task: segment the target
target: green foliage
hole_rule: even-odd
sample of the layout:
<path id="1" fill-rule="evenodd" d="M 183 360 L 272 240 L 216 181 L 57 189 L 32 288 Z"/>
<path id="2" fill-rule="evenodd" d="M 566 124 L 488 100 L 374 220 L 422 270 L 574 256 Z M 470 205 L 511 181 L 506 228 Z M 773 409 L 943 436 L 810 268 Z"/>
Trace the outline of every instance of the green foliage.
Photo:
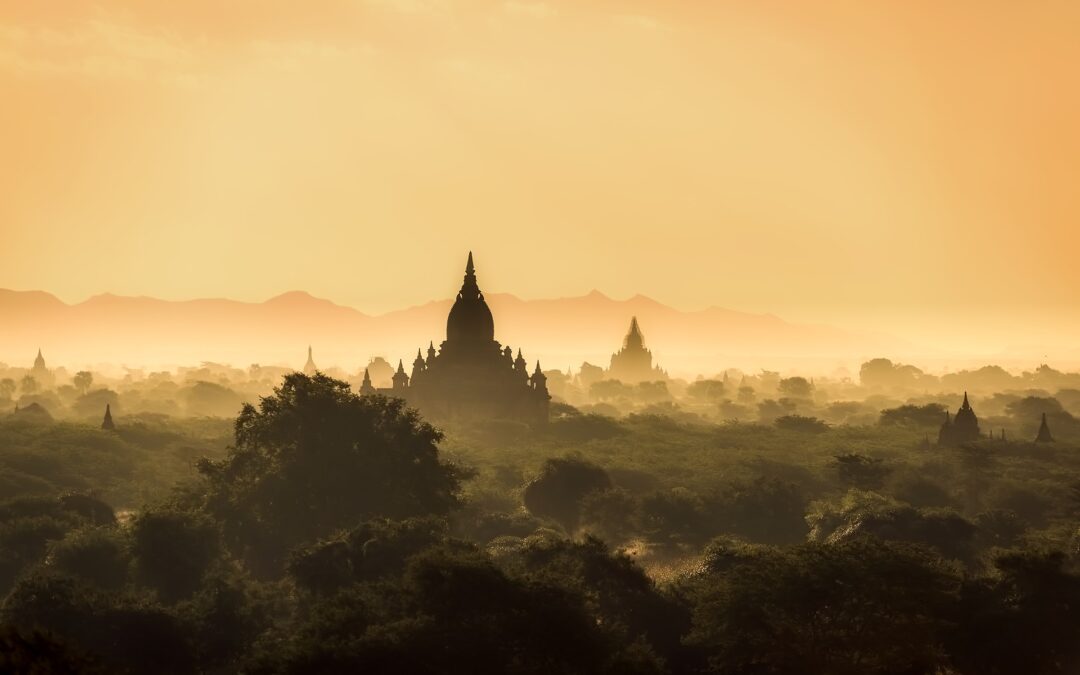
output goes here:
<path id="1" fill-rule="evenodd" d="M 242 396 L 234 390 L 217 383 L 205 381 L 197 381 L 179 392 L 179 396 L 184 402 L 187 413 L 194 416 L 229 417 L 237 414 L 243 404 Z"/>
<path id="2" fill-rule="evenodd" d="M 0 626 L 0 672 L 16 675 L 103 675 L 106 671 L 91 659 L 73 650 L 53 637 L 39 630 L 21 630 L 14 626 Z"/>
<path id="3" fill-rule="evenodd" d="M 200 514 L 176 510 L 153 510 L 137 514 L 131 525 L 131 552 L 139 580 L 158 592 L 163 600 L 170 602 L 189 597 L 199 589 L 203 578 L 220 553 L 219 540 L 216 524 Z"/>
<path id="4" fill-rule="evenodd" d="M 1030 673 L 1040 675 L 1054 673 L 1073 673 L 1080 667 L 1080 578 L 1065 571 L 1065 558 L 1061 553 L 1026 551 L 1002 554 L 994 560 L 997 576 L 972 580 L 965 584 L 956 615 L 967 619 L 958 622 L 948 635 L 948 649 L 958 670 L 963 673 Z"/>
<path id="5" fill-rule="evenodd" d="M 91 424 L 58 423 L 45 426 L 21 424 L 9 417 L 0 419 L 0 445 L 4 450 L 0 455 L 0 500 L 27 495 L 53 496 L 63 492 L 93 490 L 96 497 L 118 508 L 132 508 L 157 497 L 177 483 L 194 477 L 192 465 L 200 456 L 217 457 L 221 455 L 228 438 L 228 423 L 220 420 L 174 420 L 155 418 L 125 417 L 118 433 L 105 433 L 100 428 L 103 405 Z"/>
<path id="6" fill-rule="evenodd" d="M 725 392 L 725 388 L 723 382 L 719 380 L 699 380 L 690 384 L 687 389 L 687 394 L 691 397 L 711 402 L 718 402 L 724 398 Z"/>
<path id="7" fill-rule="evenodd" d="M 603 469 L 578 457 L 550 458 L 544 464 L 538 476 L 526 486 L 524 493 L 524 503 L 531 513 L 540 517 L 553 519 L 560 524 L 569 532 L 573 532 L 578 525 L 582 500 L 591 492 L 611 488 L 610 478 Z"/>
<path id="8" fill-rule="evenodd" d="M 23 497 L 0 503 L 0 594 L 7 591 L 19 576 L 44 558 L 51 544 L 62 539 L 70 531 L 83 526 L 102 524 L 111 518 L 111 512 L 103 515 L 99 509 L 91 509 L 87 514 L 86 505 L 95 501 L 89 498 L 81 500 L 72 495 L 61 498 Z"/>
<path id="9" fill-rule="evenodd" d="M 922 545 L 934 549 L 944 558 L 971 561 L 973 553 L 972 546 L 976 532 L 975 525 L 954 512 L 943 510 L 920 510 L 871 492 L 852 490 L 838 503 L 814 503 L 807 518 L 811 528 L 810 539 L 817 542 L 838 543 L 869 538 Z"/>
<path id="10" fill-rule="evenodd" d="M 162 673 L 190 673 L 195 671 L 196 656 L 190 642 L 190 634 L 183 623 L 173 614 L 138 597 L 125 594 L 99 592 L 69 578 L 47 574 L 36 574 L 21 581 L 5 600 L 0 615 L 3 621 L 40 629 L 59 637 L 77 653 L 91 654 L 107 672 Z"/>
<path id="11" fill-rule="evenodd" d="M 835 456 L 835 467 L 841 482 L 851 487 L 866 490 L 874 490 L 880 488 L 883 484 L 890 471 L 889 467 L 885 466 L 882 459 L 870 457 L 856 453 Z"/>
<path id="12" fill-rule="evenodd" d="M 798 408 L 834 424 L 801 416 L 774 424 L 712 423 L 698 415 L 721 406 L 702 397 L 641 409 L 616 421 L 564 407 L 545 431 L 505 425 L 449 426 L 447 440 L 395 400 L 355 397 L 342 382 L 296 375 L 236 420 L 232 450 L 222 421 L 127 414 L 115 435 L 79 424 L 30 425 L 8 417 L 0 421 L 0 493 L 18 498 L 0 502 L 0 625 L 0 671 L 38 666 L 48 672 L 142 672 L 678 673 L 1062 673 L 1080 670 L 1080 582 L 1075 574 L 1080 455 L 1066 433 L 1054 445 L 981 441 L 959 448 L 926 448 L 922 442 L 937 410 L 925 400 L 871 399 L 832 406 L 784 395 L 766 413 Z M 1027 393 L 1010 393 L 994 400 L 987 426 L 1008 425 L 1008 410 L 1020 415 Z M 753 380 L 766 397 L 782 382 L 771 372 Z M 907 372 L 890 364 L 891 378 Z"/>
<path id="13" fill-rule="evenodd" d="M 99 424 L 107 406 L 111 406 L 112 413 L 115 415 L 120 412 L 119 397 L 116 392 L 106 389 L 99 389 L 80 396 L 73 406 L 73 412 L 79 417 L 96 419 Z"/>
<path id="14" fill-rule="evenodd" d="M 783 378 L 778 382 L 778 392 L 784 397 L 795 399 L 808 399 L 813 395 L 814 387 L 805 377 L 797 377 Z"/>
<path id="15" fill-rule="evenodd" d="M 228 545 L 260 574 L 278 574 L 290 548 L 377 515 L 399 518 L 429 514 L 444 514 L 459 506 L 460 480 L 464 473 L 439 459 L 438 444 L 443 436 L 398 399 L 353 394 L 348 384 L 317 373 L 313 378 L 297 373 L 286 376 L 273 395 L 262 399 L 258 408 L 246 405 L 235 423 L 235 445 L 223 461 L 200 463 L 200 470 L 207 480 L 206 510 L 222 523 Z"/>
<path id="16" fill-rule="evenodd" d="M 804 433 L 823 433 L 829 430 L 829 425 L 823 421 L 816 418 L 796 415 L 785 415 L 774 420 L 774 425 L 779 429 Z"/>
<path id="17" fill-rule="evenodd" d="M 924 431 L 935 430 L 943 423 L 946 411 L 945 406 L 937 403 L 929 403 L 921 406 L 909 404 L 883 410 L 880 412 L 879 424 L 884 425 L 906 426 Z"/>
<path id="18" fill-rule="evenodd" d="M 50 547 L 48 555 L 49 564 L 60 573 L 73 577 L 99 588 L 113 590 L 121 588 L 129 578 L 130 557 L 126 539 L 115 527 L 97 527 L 75 529 Z"/>
<path id="19" fill-rule="evenodd" d="M 593 414 L 567 416 L 554 420 L 548 425 L 546 432 L 560 441 L 582 442 L 596 439 L 610 439 L 626 434 L 625 430 L 619 422 L 603 415 Z"/>
<path id="20" fill-rule="evenodd" d="M 710 673 L 801 673 L 812 674 L 863 673 L 934 673 L 942 663 L 940 643 L 949 610 L 960 586 L 959 580 L 924 552 L 871 539 L 835 546 L 808 544 L 785 550 L 759 549 L 745 551 L 702 576 L 692 587 L 693 627 L 686 640 L 706 652 Z"/>

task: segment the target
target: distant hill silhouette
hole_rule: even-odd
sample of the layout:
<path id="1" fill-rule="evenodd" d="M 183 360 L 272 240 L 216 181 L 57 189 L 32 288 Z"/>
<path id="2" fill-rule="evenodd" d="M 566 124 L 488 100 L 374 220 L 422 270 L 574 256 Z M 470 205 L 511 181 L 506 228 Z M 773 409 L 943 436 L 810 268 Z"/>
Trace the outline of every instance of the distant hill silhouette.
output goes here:
<path id="1" fill-rule="evenodd" d="M 314 345 L 315 361 L 324 367 L 336 364 L 352 372 L 362 367 L 373 354 L 409 360 L 418 345 L 442 341 L 451 298 L 374 316 L 301 292 L 290 292 L 257 304 L 224 299 L 175 301 L 105 294 L 69 306 L 46 292 L 0 290 L 0 310 L 5 338 L 0 348 L 0 359 L 12 365 L 29 364 L 40 345 L 51 364 L 113 363 L 140 366 L 198 363 L 207 359 L 243 367 L 255 363 L 303 366 L 308 344 Z M 637 315 L 648 347 L 654 351 L 657 363 L 672 372 L 694 373 L 754 364 L 779 368 L 801 365 L 857 364 L 860 358 L 911 351 L 909 345 L 886 335 L 847 331 L 828 326 L 790 323 L 777 317 L 716 308 L 680 312 L 642 295 L 619 301 L 594 290 L 585 296 L 527 301 L 508 294 L 485 293 L 495 317 L 497 338 L 516 349 L 522 347 L 529 361 L 539 358 L 545 368 L 577 368 L 584 359 L 603 366 L 620 344 L 630 317 Z"/>

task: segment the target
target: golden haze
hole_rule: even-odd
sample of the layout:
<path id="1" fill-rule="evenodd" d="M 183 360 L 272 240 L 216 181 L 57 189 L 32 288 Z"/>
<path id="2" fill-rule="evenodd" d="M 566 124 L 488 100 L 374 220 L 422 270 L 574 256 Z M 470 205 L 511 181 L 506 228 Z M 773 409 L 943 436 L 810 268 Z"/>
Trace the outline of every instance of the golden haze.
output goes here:
<path id="1" fill-rule="evenodd" d="M 934 346 L 992 353 L 1015 345 L 1033 359 L 1077 353 L 1079 302 L 1080 186 L 1080 5 L 1074 2 L 657 2 L 357 0 L 318 3 L 107 0 L 97 3 L 2 3 L 0 11 L 0 287 L 47 290 L 72 303 L 103 292 L 177 299 L 220 296 L 257 302 L 294 288 L 375 313 L 446 297 L 455 290 L 466 249 L 476 249 L 485 289 L 534 298 L 581 295 L 595 287 L 617 298 L 642 293 L 679 308 L 723 307 L 887 332 Z"/>

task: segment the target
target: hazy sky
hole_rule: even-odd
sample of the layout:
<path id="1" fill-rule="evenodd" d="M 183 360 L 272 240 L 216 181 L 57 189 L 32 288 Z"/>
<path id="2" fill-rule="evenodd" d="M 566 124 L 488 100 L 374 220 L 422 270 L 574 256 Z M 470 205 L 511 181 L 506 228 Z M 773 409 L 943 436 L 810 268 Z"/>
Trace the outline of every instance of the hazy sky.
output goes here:
<path id="1" fill-rule="evenodd" d="M 582 294 L 595 287 L 616 298 L 642 293 L 683 309 L 712 305 L 931 336 L 987 336 L 1080 343 L 1076 328 L 1080 307 L 1080 2 L 1056 1 L 739 2 L 675 1 L 225 0 L 101 0 L 93 3 L 3 2 L 0 13 L 0 287 L 48 290 L 71 302 L 102 292 L 170 298 L 225 297 L 257 301 L 296 288 L 371 312 L 423 302 L 455 291 L 467 249 L 475 250 L 484 288 L 531 298 Z"/>

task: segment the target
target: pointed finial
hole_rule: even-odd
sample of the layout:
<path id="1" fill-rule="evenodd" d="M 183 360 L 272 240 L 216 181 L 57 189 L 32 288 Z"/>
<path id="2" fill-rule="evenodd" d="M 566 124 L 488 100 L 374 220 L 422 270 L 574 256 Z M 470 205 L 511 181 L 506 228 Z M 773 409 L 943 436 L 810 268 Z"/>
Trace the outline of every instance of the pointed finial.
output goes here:
<path id="1" fill-rule="evenodd" d="M 540 363 L 537 359 L 535 371 L 538 374 L 542 372 L 541 369 Z"/>
<path id="2" fill-rule="evenodd" d="M 966 392 L 965 390 L 964 397 L 964 398 L 962 406 L 966 408 L 970 407 L 967 390 Z"/>
<path id="3" fill-rule="evenodd" d="M 400 359 L 399 358 L 398 372 L 404 372 L 403 365 L 403 361 Z"/>
<path id="4" fill-rule="evenodd" d="M 472 252 L 470 251 L 468 255 L 466 270 L 466 274 L 472 275 L 475 271 Z"/>

